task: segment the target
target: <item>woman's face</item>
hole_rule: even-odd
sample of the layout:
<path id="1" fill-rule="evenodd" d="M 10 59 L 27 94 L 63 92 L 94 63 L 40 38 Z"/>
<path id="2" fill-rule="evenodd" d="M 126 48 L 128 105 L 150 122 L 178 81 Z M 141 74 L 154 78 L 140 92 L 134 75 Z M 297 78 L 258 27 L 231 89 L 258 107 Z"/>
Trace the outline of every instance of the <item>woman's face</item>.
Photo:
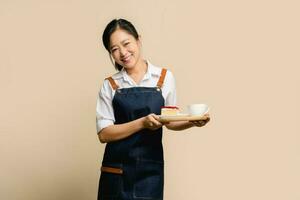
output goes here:
<path id="1" fill-rule="evenodd" d="M 140 49 L 141 45 L 140 44 L 140 40 L 136 40 L 132 35 L 125 31 L 121 29 L 118 29 L 110 35 L 110 51 L 113 58 L 118 64 L 122 66 L 126 69 L 130 69 L 136 66 L 136 63 L 139 61 L 140 57 Z"/>

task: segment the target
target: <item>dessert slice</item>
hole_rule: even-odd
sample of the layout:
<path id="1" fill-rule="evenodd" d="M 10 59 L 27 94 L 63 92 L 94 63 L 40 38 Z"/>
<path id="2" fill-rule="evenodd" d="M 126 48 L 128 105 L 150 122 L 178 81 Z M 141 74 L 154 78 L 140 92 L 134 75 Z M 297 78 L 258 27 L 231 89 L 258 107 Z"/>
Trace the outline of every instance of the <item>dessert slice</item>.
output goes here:
<path id="1" fill-rule="evenodd" d="M 165 106 L 161 108 L 161 115 L 164 116 L 171 116 L 178 115 L 179 113 L 179 108 L 175 106 Z"/>

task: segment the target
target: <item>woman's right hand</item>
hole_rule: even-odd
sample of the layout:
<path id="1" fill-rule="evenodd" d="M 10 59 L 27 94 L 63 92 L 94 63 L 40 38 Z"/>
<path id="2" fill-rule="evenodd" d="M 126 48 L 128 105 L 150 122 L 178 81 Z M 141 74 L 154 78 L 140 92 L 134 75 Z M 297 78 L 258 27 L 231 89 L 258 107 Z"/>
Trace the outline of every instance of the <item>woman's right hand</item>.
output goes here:
<path id="1" fill-rule="evenodd" d="M 155 130 L 162 127 L 164 124 L 163 125 L 160 121 L 159 123 L 159 118 L 156 114 L 152 113 L 148 115 L 143 118 L 143 124 L 144 128 L 150 129 L 151 130 Z"/>
<path id="2" fill-rule="evenodd" d="M 98 136 L 101 143 L 106 143 L 120 140 L 128 137 L 140 131 L 145 128 L 152 130 L 155 130 L 162 127 L 163 125 L 168 123 L 163 123 L 159 122 L 159 116 L 152 113 L 146 116 L 130 121 L 126 123 L 118 124 L 111 125 L 104 128 L 98 133 Z"/>

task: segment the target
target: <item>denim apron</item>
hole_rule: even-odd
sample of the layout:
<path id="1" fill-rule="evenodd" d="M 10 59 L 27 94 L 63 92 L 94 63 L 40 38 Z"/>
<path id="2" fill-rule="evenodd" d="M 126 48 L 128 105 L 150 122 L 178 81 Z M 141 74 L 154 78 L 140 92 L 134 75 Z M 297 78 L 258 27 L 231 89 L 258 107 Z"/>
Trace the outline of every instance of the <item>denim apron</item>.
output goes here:
<path id="1" fill-rule="evenodd" d="M 162 127 L 156 130 L 144 129 L 124 139 L 108 143 L 106 145 L 102 163 L 98 194 L 98 200 L 163 200 L 164 174 L 164 164 L 162 140 Z M 156 87 L 143 87 L 119 88 L 111 77 L 108 78 L 113 89 L 116 90 L 112 103 L 114 111 L 115 120 L 115 124 L 119 124 L 126 123 L 145 116 L 151 113 L 160 114 L 161 108 L 165 104 L 161 89 L 167 70 L 163 69 L 159 80 Z"/>

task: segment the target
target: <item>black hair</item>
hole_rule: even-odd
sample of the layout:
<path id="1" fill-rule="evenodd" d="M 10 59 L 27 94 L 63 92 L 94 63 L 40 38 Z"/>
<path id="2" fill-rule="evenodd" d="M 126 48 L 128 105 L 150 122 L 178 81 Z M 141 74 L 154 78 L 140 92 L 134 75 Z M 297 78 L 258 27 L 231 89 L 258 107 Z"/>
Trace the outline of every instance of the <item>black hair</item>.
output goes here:
<path id="1" fill-rule="evenodd" d="M 102 41 L 104 46 L 109 53 L 110 55 L 110 37 L 113 32 L 119 28 L 126 31 L 127 32 L 131 35 L 137 40 L 139 39 L 139 37 L 138 33 L 132 23 L 124 19 L 115 19 L 108 23 L 103 33 L 102 37 Z M 115 61 L 115 66 L 116 70 L 121 71 L 123 67 L 116 62 Z"/>

